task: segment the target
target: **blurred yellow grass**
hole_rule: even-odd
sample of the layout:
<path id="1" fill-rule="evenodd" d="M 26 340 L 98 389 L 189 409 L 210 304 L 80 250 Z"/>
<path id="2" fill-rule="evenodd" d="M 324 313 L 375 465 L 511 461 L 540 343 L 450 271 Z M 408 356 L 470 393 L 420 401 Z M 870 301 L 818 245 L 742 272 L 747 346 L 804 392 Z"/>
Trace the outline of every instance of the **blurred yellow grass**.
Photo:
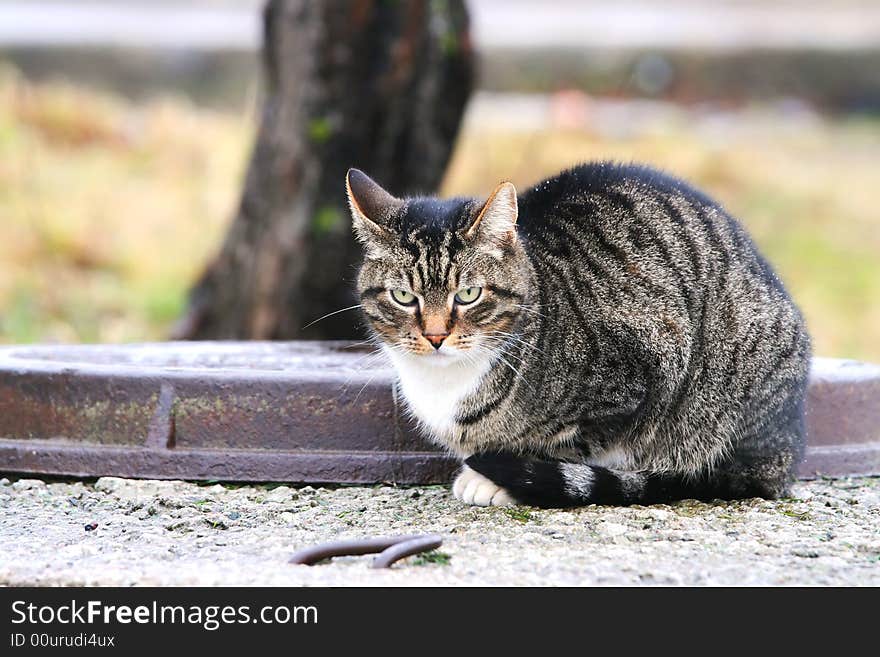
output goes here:
<path id="1" fill-rule="evenodd" d="M 59 84 L 30 85 L 8 72 L 0 80 L 0 340 L 8 342 L 33 341 L 122 341 L 160 339 L 184 305 L 186 289 L 220 241 L 237 199 L 251 133 L 249 123 L 239 118 L 195 109 L 179 99 L 159 101 L 142 106 Z"/>
<path id="2" fill-rule="evenodd" d="M 129 341 L 162 339 L 184 306 L 187 289 L 219 245 L 236 206 L 254 127 L 246 117 L 197 108 L 178 98 L 140 104 L 58 83 L 30 84 L 9 71 L 0 72 L 0 342 L 63 341 Z M 880 122 L 852 119 L 815 121 L 808 130 L 738 130 L 733 137 L 708 138 L 684 123 L 612 138 L 595 131 L 553 129 L 537 132 L 503 132 L 471 127 L 461 137 L 443 189 L 448 194 L 484 194 L 503 176 L 523 187 L 577 161 L 600 158 L 646 161 L 695 182 L 748 225 L 807 315 L 818 354 L 880 360 L 880 212 L 874 196 L 880 186 Z"/>

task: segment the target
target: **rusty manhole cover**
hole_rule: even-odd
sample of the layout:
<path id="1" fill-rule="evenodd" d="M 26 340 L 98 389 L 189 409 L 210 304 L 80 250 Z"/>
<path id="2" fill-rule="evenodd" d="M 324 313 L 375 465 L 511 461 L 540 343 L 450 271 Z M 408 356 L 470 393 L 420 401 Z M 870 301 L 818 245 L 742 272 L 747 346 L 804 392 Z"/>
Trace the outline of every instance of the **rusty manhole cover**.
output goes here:
<path id="1" fill-rule="evenodd" d="M 264 343 L 189 343 L 112 346 L 28 346 L 0 348 L 0 471 L 81 476 L 116 476 L 207 480 L 365 483 L 386 482 L 423 484 L 448 481 L 456 464 L 421 438 L 394 401 L 391 369 L 376 363 L 366 348 L 331 342 Z M 849 361 L 815 359 L 808 408 L 810 444 L 800 475 L 880 474 L 880 367 Z"/>

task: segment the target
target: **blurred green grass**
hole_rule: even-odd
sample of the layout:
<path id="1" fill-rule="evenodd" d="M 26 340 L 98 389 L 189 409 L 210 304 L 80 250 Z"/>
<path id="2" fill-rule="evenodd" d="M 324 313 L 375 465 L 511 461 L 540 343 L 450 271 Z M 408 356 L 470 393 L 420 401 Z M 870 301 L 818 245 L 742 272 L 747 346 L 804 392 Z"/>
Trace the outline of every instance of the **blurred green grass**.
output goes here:
<path id="1" fill-rule="evenodd" d="M 0 71 L 0 342 L 118 342 L 163 339 L 184 307 L 187 290 L 219 245 L 236 206 L 255 126 L 247 116 L 195 107 L 178 97 L 140 104 L 57 82 L 32 84 L 5 68 Z M 880 361 L 880 207 L 875 198 L 880 182 L 880 120 L 862 118 L 820 119 L 791 130 L 783 115 L 760 116 L 760 129 L 721 131 L 708 135 L 682 121 L 621 136 L 581 129 L 507 130 L 471 125 L 462 133 L 442 191 L 449 194 L 485 194 L 503 176 L 523 187 L 578 161 L 601 158 L 644 161 L 693 181 L 744 221 L 777 269 L 807 316 L 818 354 Z"/>

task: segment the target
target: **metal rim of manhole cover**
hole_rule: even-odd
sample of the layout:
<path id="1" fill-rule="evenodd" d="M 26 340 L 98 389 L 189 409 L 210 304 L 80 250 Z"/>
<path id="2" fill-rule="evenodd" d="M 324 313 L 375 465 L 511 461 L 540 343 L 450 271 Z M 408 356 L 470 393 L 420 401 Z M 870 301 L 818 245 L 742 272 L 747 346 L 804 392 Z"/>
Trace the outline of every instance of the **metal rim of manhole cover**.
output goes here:
<path id="1" fill-rule="evenodd" d="M 135 477 L 228 481 L 280 481 L 302 483 L 367 483 L 428 484 L 448 481 L 458 464 L 421 436 L 394 399 L 392 371 L 369 348 L 352 342 L 296 342 L 192 342 L 124 345 L 20 346 L 0 348 L 0 472 L 50 475 Z M 819 358 L 814 360 L 808 402 L 808 451 L 799 471 L 802 477 L 880 474 L 880 367 L 858 362 Z"/>

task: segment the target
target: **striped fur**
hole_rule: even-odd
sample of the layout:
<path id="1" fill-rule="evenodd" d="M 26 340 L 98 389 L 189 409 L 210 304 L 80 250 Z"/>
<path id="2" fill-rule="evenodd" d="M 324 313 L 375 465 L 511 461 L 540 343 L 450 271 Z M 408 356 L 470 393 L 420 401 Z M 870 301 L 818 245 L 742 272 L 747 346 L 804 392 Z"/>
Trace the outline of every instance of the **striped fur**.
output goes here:
<path id="1" fill-rule="evenodd" d="M 442 385 L 442 367 L 482 363 L 474 385 L 450 406 L 449 422 L 428 434 L 518 501 L 541 506 L 648 503 L 683 498 L 777 497 L 786 493 L 804 446 L 803 405 L 811 345 L 800 313 L 743 228 L 717 204 L 679 180 L 644 167 L 599 162 L 581 165 L 536 185 L 514 200 L 502 185 L 486 203 L 470 199 L 395 199 L 358 171 L 348 176 L 355 231 L 366 246 L 358 281 L 364 312 L 377 339 L 401 361 L 416 358 L 430 364 L 424 377 L 409 377 L 409 395 L 429 396 Z M 450 336 L 437 353 L 423 338 L 426 316 L 445 323 Z M 465 284 L 485 289 L 477 304 L 460 307 L 450 299 Z M 388 289 L 408 289 L 421 299 L 415 308 L 400 308 L 389 297 Z"/>

